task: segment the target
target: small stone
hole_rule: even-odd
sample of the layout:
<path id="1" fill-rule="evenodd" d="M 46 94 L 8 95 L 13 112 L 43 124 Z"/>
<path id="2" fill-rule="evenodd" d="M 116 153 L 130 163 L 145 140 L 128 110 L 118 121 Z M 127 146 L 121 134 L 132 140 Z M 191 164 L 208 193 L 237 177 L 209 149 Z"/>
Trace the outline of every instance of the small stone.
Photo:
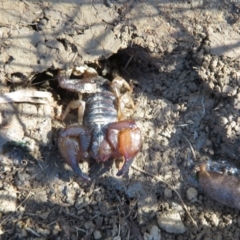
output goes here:
<path id="1" fill-rule="evenodd" d="M 234 92 L 234 88 L 233 88 L 230 86 L 229 85 L 225 85 L 224 87 L 223 85 L 222 92 L 224 93 L 229 94 Z"/>
<path id="2" fill-rule="evenodd" d="M 151 228 L 150 233 L 146 232 L 144 234 L 144 240 L 161 240 L 161 232 L 159 228 L 155 225 L 154 224 Z"/>
<path id="3" fill-rule="evenodd" d="M 37 233 L 39 234 L 46 237 L 50 234 L 50 230 L 47 228 L 39 228 L 38 226 Z"/>
<path id="4" fill-rule="evenodd" d="M 235 128 L 236 124 L 236 122 L 234 121 L 231 122 L 231 127 L 234 128 Z"/>
<path id="5" fill-rule="evenodd" d="M 3 167 L 3 172 L 6 173 L 11 172 L 11 167 L 7 165 L 6 165 L 4 166 Z"/>
<path id="6" fill-rule="evenodd" d="M 164 190 L 164 194 L 166 198 L 171 198 L 172 196 L 172 190 L 168 188 L 165 188 Z"/>
<path id="7" fill-rule="evenodd" d="M 178 234 L 183 234 L 186 230 L 186 229 L 182 221 L 179 213 L 173 210 L 170 210 L 170 211 L 162 213 L 157 216 L 157 220 L 159 227 L 169 233 Z"/>
<path id="8" fill-rule="evenodd" d="M 143 238 L 145 240 L 151 240 L 151 235 L 149 233 L 145 232 Z"/>
<path id="9" fill-rule="evenodd" d="M 78 197 L 75 202 L 74 207 L 78 209 L 80 209 L 81 208 L 84 201 L 84 198 L 79 196 Z"/>
<path id="10" fill-rule="evenodd" d="M 213 149 L 211 148 L 209 148 L 208 151 L 209 154 L 213 156 L 215 153 Z"/>
<path id="11" fill-rule="evenodd" d="M 197 54 L 197 58 L 196 59 L 199 64 L 201 64 L 203 60 L 204 55 L 204 51 L 202 48 Z"/>
<path id="12" fill-rule="evenodd" d="M 102 235 L 100 231 L 99 230 L 95 230 L 93 233 L 94 239 L 101 239 L 102 237 Z"/>
<path id="13" fill-rule="evenodd" d="M 75 197 L 76 193 L 74 189 L 72 187 L 68 186 L 67 186 L 65 190 L 66 190 L 66 195 L 67 199 L 66 197 L 67 202 L 71 205 L 74 205 L 75 201 Z"/>
<path id="14" fill-rule="evenodd" d="M 92 221 L 87 221 L 89 222 L 85 222 L 84 227 L 88 230 L 95 227 L 95 226 Z"/>
<path id="15" fill-rule="evenodd" d="M 150 235 L 153 237 L 150 239 L 155 240 L 161 240 L 161 232 L 159 228 L 155 225 L 153 225 L 150 231 Z"/>
<path id="16" fill-rule="evenodd" d="M 226 133 L 226 135 L 230 137 L 232 136 L 232 128 L 230 124 L 227 126 Z"/>
<path id="17" fill-rule="evenodd" d="M 211 217 L 212 222 L 215 227 L 217 227 L 219 224 L 219 219 L 215 213 L 213 213 Z"/>
<path id="18" fill-rule="evenodd" d="M 237 133 L 238 132 L 240 131 L 240 126 L 239 125 L 235 125 L 234 129 Z"/>
<path id="19" fill-rule="evenodd" d="M 1 190 L 0 193 L 1 197 L 0 206 L 0 212 L 6 213 L 7 212 L 14 212 L 16 210 L 17 204 L 17 196 L 16 191 L 13 190 L 15 189 L 9 189 L 7 190 Z"/>
<path id="20" fill-rule="evenodd" d="M 30 174 L 29 174 L 25 172 L 18 171 L 17 176 L 16 174 L 14 181 L 15 179 L 14 183 L 15 181 L 15 185 L 18 189 L 29 188 L 31 185 L 31 178 Z"/>
<path id="21" fill-rule="evenodd" d="M 170 204 L 171 208 L 178 212 L 178 213 L 183 214 L 184 214 L 184 211 L 181 205 L 175 202 L 171 202 Z"/>
<path id="22" fill-rule="evenodd" d="M 196 200 L 197 198 L 198 193 L 196 189 L 192 187 L 190 187 L 187 191 L 187 196 L 190 201 Z"/>
<path id="23" fill-rule="evenodd" d="M 46 212 L 40 213 L 38 215 L 41 219 L 46 220 L 50 212 L 50 211 Z"/>
<path id="24" fill-rule="evenodd" d="M 220 117 L 220 120 L 219 118 L 221 125 L 225 126 L 223 125 L 226 125 L 228 123 L 228 119 L 225 117 Z"/>

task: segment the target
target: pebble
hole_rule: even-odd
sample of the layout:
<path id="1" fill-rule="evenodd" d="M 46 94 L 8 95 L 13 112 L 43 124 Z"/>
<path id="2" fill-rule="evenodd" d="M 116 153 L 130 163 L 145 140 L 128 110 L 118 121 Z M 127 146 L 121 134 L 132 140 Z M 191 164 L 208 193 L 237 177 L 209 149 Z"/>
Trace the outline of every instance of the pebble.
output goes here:
<path id="1" fill-rule="evenodd" d="M 84 198 L 79 196 L 78 197 L 75 202 L 74 207 L 78 209 L 80 209 L 81 208 L 84 201 Z"/>
<path id="2" fill-rule="evenodd" d="M 29 187 L 30 187 L 31 183 L 31 178 L 30 174 L 26 173 L 27 172 L 18 171 L 17 176 L 16 174 L 14 181 L 15 179 L 14 183 L 15 181 L 15 186 L 19 189 L 23 189 L 23 188 L 25 189 Z"/>
<path id="3" fill-rule="evenodd" d="M 187 192 L 187 196 L 190 201 L 195 201 L 197 198 L 198 192 L 195 188 L 191 187 L 189 188 L 188 188 Z"/>
<path id="4" fill-rule="evenodd" d="M 6 165 L 4 166 L 3 167 L 3 171 L 4 173 L 8 173 L 12 171 L 10 170 L 12 170 L 10 166 Z"/>
<path id="5" fill-rule="evenodd" d="M 212 223 L 216 228 L 219 224 L 219 219 L 215 213 L 213 213 L 211 217 Z"/>
<path id="6" fill-rule="evenodd" d="M 181 214 L 184 214 L 184 211 L 181 205 L 175 202 L 171 202 L 170 204 L 171 208 L 172 208 L 176 211 Z"/>
<path id="7" fill-rule="evenodd" d="M 218 62 L 218 58 L 216 57 L 214 59 L 213 57 L 210 64 L 210 68 L 213 72 L 217 66 Z"/>
<path id="8" fill-rule="evenodd" d="M 50 229 L 43 228 L 39 228 L 38 226 L 37 231 L 37 233 L 45 237 L 48 237 L 46 236 L 50 235 Z"/>
<path id="9" fill-rule="evenodd" d="M 159 228 L 157 227 L 159 226 L 153 225 L 150 231 L 150 235 L 153 237 L 150 239 L 155 240 L 161 240 L 161 232 Z"/>
<path id="10" fill-rule="evenodd" d="M 154 224 L 151 228 L 150 233 L 145 232 L 144 235 L 143 239 L 146 240 L 161 240 L 161 232 L 159 228 L 155 225 Z"/>
<path id="11" fill-rule="evenodd" d="M 164 191 L 164 196 L 167 198 L 171 198 L 172 196 L 172 190 L 168 188 L 165 188 Z"/>
<path id="12" fill-rule="evenodd" d="M 227 94 L 234 93 L 234 91 L 235 93 L 234 88 L 230 87 L 232 86 L 227 85 L 223 86 L 222 91 L 222 92 Z"/>
<path id="13" fill-rule="evenodd" d="M 221 124 L 224 125 L 226 125 L 228 123 L 228 119 L 225 117 L 220 117 L 219 119 Z"/>
<path id="14" fill-rule="evenodd" d="M 173 210 L 169 210 L 169 211 L 162 213 L 161 213 L 157 216 L 157 220 L 159 227 L 169 233 L 178 234 L 182 234 L 186 231 L 186 227 L 184 225 L 178 212 Z"/>
<path id="15" fill-rule="evenodd" d="M 16 210 L 17 204 L 17 194 L 14 190 L 10 188 L 11 189 L 5 190 L 1 190 L 0 193 L 1 197 L 0 206 L 0 212 L 4 213 L 9 212 L 14 212 Z"/>
<path id="16" fill-rule="evenodd" d="M 75 197 L 76 193 L 74 189 L 72 187 L 68 186 L 66 186 L 66 194 L 67 200 L 66 198 L 67 202 L 71 205 L 74 205 L 75 201 Z"/>
<path id="17" fill-rule="evenodd" d="M 236 125 L 236 122 L 234 121 L 231 122 L 231 126 L 233 129 Z"/>
<path id="18" fill-rule="evenodd" d="M 95 239 L 101 239 L 102 237 L 102 235 L 100 231 L 99 230 L 95 230 L 93 233 L 94 240 Z"/>
<path id="19" fill-rule="evenodd" d="M 85 222 L 84 227 L 88 230 L 95 227 L 94 223 L 91 221 L 87 221 L 89 222 Z"/>

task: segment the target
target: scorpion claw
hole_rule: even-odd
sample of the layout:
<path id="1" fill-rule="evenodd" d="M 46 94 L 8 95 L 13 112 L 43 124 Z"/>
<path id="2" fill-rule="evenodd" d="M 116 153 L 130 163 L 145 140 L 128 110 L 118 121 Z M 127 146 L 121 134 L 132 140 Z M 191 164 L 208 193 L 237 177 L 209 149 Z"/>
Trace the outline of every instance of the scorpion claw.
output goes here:
<path id="1" fill-rule="evenodd" d="M 122 121 L 114 123 L 109 126 L 108 133 L 108 138 L 111 144 L 114 149 L 117 156 L 123 156 L 125 160 L 123 167 L 121 168 L 117 174 L 117 176 L 120 176 L 126 173 L 131 165 L 135 157 L 140 150 L 142 145 L 141 138 L 141 134 L 140 129 L 139 129 L 134 121 L 124 120 L 126 121 Z"/>
<path id="2" fill-rule="evenodd" d="M 118 172 L 116 175 L 119 176 L 123 175 L 128 172 L 128 170 L 130 167 L 134 159 L 135 158 L 129 158 L 131 159 L 126 159 L 123 166 L 122 167 Z"/>
<path id="3" fill-rule="evenodd" d="M 83 179 L 87 181 L 91 181 L 91 179 L 87 174 L 83 173 L 81 169 L 80 169 L 78 165 L 74 166 L 71 166 L 75 173 Z"/>
<path id="4" fill-rule="evenodd" d="M 83 179 L 87 181 L 90 181 L 91 179 L 87 174 L 83 173 L 79 166 L 79 162 L 81 159 L 85 159 L 89 157 L 87 152 L 88 146 L 90 142 L 90 137 L 86 129 L 78 125 L 73 125 L 68 127 L 63 131 L 62 131 L 58 140 L 58 146 L 62 156 L 67 163 L 71 166 L 75 173 L 81 177 Z"/>

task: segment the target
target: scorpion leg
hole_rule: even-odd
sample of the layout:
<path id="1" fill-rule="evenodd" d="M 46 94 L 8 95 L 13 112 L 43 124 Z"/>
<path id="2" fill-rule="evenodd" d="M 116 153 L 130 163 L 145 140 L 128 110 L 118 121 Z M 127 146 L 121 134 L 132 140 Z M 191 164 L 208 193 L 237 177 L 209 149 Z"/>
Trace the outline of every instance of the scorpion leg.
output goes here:
<path id="1" fill-rule="evenodd" d="M 123 165 L 121 169 L 118 171 L 117 176 L 120 176 L 126 173 L 131 165 L 135 157 L 140 150 L 141 148 L 142 143 L 141 138 L 141 133 L 140 129 L 136 125 L 135 121 L 125 120 L 126 121 L 115 122 L 117 123 L 112 123 L 108 128 L 108 139 L 110 142 L 113 148 L 115 155 L 119 156 L 123 156 L 125 160 Z"/>
<path id="2" fill-rule="evenodd" d="M 126 82 L 126 80 L 120 77 L 116 77 L 112 82 L 111 86 L 112 86 L 113 91 L 115 94 L 118 100 L 118 119 L 120 120 L 124 120 L 125 118 L 124 114 L 124 110 L 126 106 L 132 108 L 134 111 L 135 107 L 134 103 L 130 95 L 133 90 L 131 86 Z M 123 93 L 125 94 L 122 94 Z"/>
<path id="3" fill-rule="evenodd" d="M 60 117 L 59 119 L 62 121 L 64 120 L 69 113 L 71 109 L 78 109 L 78 123 L 81 124 L 83 120 L 83 116 L 85 109 L 85 102 L 80 100 L 73 100 L 75 101 L 71 101 L 67 106 L 67 107 L 63 113 Z"/>
<path id="4" fill-rule="evenodd" d="M 83 159 L 87 159 L 88 157 L 88 149 L 90 144 L 91 138 L 91 136 L 88 130 L 80 125 L 75 124 L 77 125 L 71 125 L 66 128 L 61 132 L 59 137 L 58 140 L 58 146 L 61 154 L 64 159 L 72 168 L 75 172 L 76 173 L 85 180 L 90 181 L 90 177 L 86 174 L 82 172 L 82 171 L 79 167 L 79 161 Z"/>
<path id="5" fill-rule="evenodd" d="M 124 94 L 118 98 L 118 118 L 119 120 L 123 120 L 127 118 L 126 117 L 124 113 L 126 111 L 124 111 L 126 107 L 127 106 L 128 106 L 134 110 L 135 108 L 134 102 L 133 101 L 129 93 L 130 92 L 128 92 Z"/>
<path id="6" fill-rule="evenodd" d="M 127 91 L 131 93 L 133 91 L 132 87 L 128 84 L 126 80 L 118 76 L 119 77 L 114 78 L 111 85 L 112 85 L 112 88 L 115 93 L 117 97 L 120 97 L 122 91 L 127 92 Z"/>

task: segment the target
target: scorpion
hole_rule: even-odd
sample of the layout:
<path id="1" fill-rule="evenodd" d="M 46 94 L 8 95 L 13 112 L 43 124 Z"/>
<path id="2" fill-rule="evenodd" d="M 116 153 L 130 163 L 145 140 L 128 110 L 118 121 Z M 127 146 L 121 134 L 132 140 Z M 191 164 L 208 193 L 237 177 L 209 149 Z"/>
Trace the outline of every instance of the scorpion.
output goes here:
<path id="1" fill-rule="evenodd" d="M 99 76 L 96 70 L 85 65 L 67 71 L 63 70 L 59 70 L 58 77 L 58 81 L 61 88 L 78 93 L 80 99 L 70 102 L 59 119 L 63 121 L 71 109 L 78 109 L 78 123 L 73 124 L 68 126 L 61 131 L 58 140 L 58 145 L 60 153 L 65 161 L 69 164 L 76 174 L 86 181 L 92 180 L 87 174 L 83 172 L 79 166 L 80 161 L 89 159 L 90 157 L 94 159 L 98 162 L 104 162 L 111 158 L 124 160 L 122 167 L 117 171 L 117 176 L 125 175 L 128 171 L 134 159 L 140 150 L 142 145 L 141 132 L 135 121 L 125 119 L 124 112 L 127 101 L 134 108 L 134 103 L 130 96 L 132 88 L 124 79 L 118 76 L 111 81 L 103 77 Z M 68 78 L 71 74 L 79 77 L 74 79 Z"/>

